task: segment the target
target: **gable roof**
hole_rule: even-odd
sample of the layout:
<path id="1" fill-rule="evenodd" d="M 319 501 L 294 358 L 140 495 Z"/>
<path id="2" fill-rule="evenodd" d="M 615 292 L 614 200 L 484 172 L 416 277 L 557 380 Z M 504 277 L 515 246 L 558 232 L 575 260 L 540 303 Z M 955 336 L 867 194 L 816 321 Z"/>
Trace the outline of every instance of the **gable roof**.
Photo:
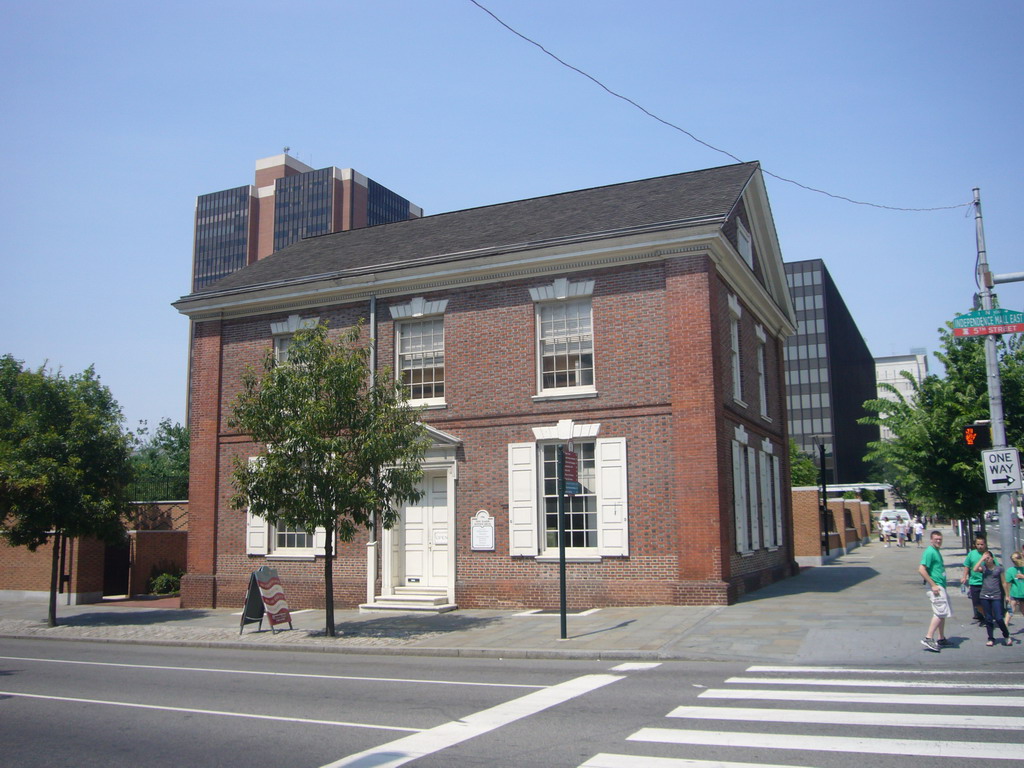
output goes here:
<path id="1" fill-rule="evenodd" d="M 598 239 L 646 229 L 726 220 L 760 164 L 752 162 L 593 188 L 434 215 L 406 221 L 324 235 L 301 240 L 190 295 L 196 297 L 233 292 L 281 282 L 374 270 L 398 269 L 423 260 L 443 262 L 493 252 L 517 250 L 527 246 L 562 241 Z"/>

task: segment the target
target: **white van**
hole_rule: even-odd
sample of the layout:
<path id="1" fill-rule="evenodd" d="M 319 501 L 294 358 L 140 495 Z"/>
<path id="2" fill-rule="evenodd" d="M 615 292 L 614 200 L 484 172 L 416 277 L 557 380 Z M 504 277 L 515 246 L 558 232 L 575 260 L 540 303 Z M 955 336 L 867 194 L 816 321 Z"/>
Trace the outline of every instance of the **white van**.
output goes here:
<path id="1" fill-rule="evenodd" d="M 908 521 L 912 518 L 906 509 L 892 508 L 889 509 L 883 509 L 878 511 L 877 516 L 877 520 L 888 519 L 898 522 L 902 519 Z"/>

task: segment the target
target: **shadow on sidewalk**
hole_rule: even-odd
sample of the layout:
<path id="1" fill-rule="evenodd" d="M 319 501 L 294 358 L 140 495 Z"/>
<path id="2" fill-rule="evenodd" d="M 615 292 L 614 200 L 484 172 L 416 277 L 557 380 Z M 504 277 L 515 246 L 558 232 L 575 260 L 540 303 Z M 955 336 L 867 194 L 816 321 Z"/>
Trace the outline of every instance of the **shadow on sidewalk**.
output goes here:
<path id="1" fill-rule="evenodd" d="M 837 593 L 866 582 L 880 575 L 879 571 L 871 567 L 861 566 L 846 566 L 839 564 L 829 564 L 805 569 L 795 576 L 757 590 L 742 597 L 737 601 L 736 605 L 772 598 L 811 593 Z"/>
<path id="2" fill-rule="evenodd" d="M 190 621 L 203 618 L 210 615 L 209 611 L 198 609 L 153 609 L 139 608 L 126 611 L 86 611 L 62 616 L 58 608 L 57 619 L 58 625 L 83 627 L 94 626 L 140 626 Z M 45 620 L 45 606 L 42 615 Z"/>
<path id="3" fill-rule="evenodd" d="M 476 617 L 455 613 L 391 616 L 362 620 L 335 622 L 335 628 L 339 635 L 350 637 L 389 638 L 415 638 L 421 636 L 465 632 L 485 628 L 501 620 L 499 617 Z"/>

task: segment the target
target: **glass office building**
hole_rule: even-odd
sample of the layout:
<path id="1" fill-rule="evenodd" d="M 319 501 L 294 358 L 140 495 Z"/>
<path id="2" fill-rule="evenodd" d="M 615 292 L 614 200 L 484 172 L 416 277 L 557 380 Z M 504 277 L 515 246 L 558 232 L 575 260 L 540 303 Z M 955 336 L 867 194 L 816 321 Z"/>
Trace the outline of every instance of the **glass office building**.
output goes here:
<path id="1" fill-rule="evenodd" d="M 422 210 L 400 195 L 351 169 L 325 168 L 316 170 L 288 155 L 284 154 L 256 161 L 256 184 L 198 196 L 196 208 L 192 291 L 202 290 L 229 274 L 301 239 L 361 227 L 394 222 L 422 216 Z"/>
<path id="2" fill-rule="evenodd" d="M 245 266 L 250 260 L 250 249 L 254 242 L 251 227 L 256 221 L 256 206 L 255 189 L 250 185 L 199 196 L 196 207 L 193 270 L 193 289 L 198 290 Z"/>
<path id="3" fill-rule="evenodd" d="M 787 340 L 785 348 L 786 385 L 789 433 L 800 451 L 819 459 L 819 445 L 825 445 L 827 478 L 829 483 L 853 483 L 868 481 L 868 467 L 863 462 L 868 443 L 878 439 L 878 427 L 857 424 L 858 419 L 868 414 L 863 408 L 863 402 L 875 398 L 875 370 L 874 361 L 849 311 L 822 260 L 785 263 L 786 276 L 797 317 L 797 332 Z"/>

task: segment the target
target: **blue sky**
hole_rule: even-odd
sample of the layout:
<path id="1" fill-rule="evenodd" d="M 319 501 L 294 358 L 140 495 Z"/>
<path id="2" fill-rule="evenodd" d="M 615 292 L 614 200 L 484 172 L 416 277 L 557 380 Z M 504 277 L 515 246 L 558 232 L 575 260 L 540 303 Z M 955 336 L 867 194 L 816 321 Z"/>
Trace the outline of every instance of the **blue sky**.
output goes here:
<path id="1" fill-rule="evenodd" d="M 6 159 L 0 186 L 0 352 L 74 372 L 93 364 L 125 411 L 127 424 L 185 419 L 187 323 L 169 304 L 189 290 L 194 202 L 198 194 L 251 183 L 256 159 L 280 153 L 282 146 L 311 166 L 353 167 L 434 213 L 728 164 L 733 160 L 646 116 L 509 32 L 468 0 L 150 3 L 120 2 L 0 2 L 0 134 Z M 1021 39 L 1024 4 L 1008 2 L 956 3 L 943 0 L 859 3 L 648 0 L 479 0 L 510 25 L 648 110 L 743 160 L 760 160 L 766 170 L 839 195 L 889 206 L 918 209 L 968 203 L 974 186 L 981 189 L 989 260 L 995 273 L 1024 271 L 1018 234 L 1023 89 Z M 785 260 L 824 259 L 874 356 L 937 347 L 937 328 L 972 301 L 976 230 L 967 209 L 906 213 L 850 204 L 768 178 L 768 189 Z M 1002 306 L 1024 311 L 1024 282 L 1000 287 Z"/>

